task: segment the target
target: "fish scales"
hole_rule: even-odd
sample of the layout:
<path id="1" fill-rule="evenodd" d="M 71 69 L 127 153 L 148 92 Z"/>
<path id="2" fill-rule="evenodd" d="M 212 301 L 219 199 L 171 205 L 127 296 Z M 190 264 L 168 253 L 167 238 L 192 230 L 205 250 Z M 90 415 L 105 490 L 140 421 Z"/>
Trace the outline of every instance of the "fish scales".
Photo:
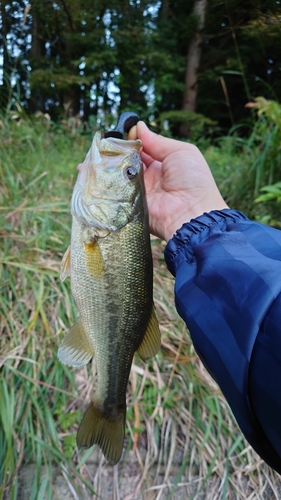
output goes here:
<path id="1" fill-rule="evenodd" d="M 143 176 L 143 168 L 137 151 L 141 145 L 140 141 L 124 141 L 120 139 L 102 139 L 96 133 L 92 146 L 80 171 L 72 196 L 72 229 L 71 244 L 63 259 L 61 275 L 63 279 L 70 274 L 72 291 L 79 313 L 79 319 L 65 337 L 59 349 L 58 356 L 63 363 L 79 367 L 87 363 L 95 355 L 98 380 L 97 389 L 78 430 L 77 443 L 79 447 L 89 447 L 96 443 L 100 446 L 106 458 L 113 464 L 118 462 L 122 453 L 126 412 L 126 390 L 133 357 L 136 350 L 144 361 L 156 354 L 160 346 L 160 333 L 154 310 L 152 292 L 153 270 Z"/>
<path id="2" fill-rule="evenodd" d="M 99 240 L 98 244 L 104 264 L 104 273 L 102 277 L 94 277 L 89 274 L 86 259 L 86 252 L 78 232 L 82 230 L 80 226 L 74 219 L 73 244 L 74 250 L 71 259 L 71 269 L 79 278 L 73 287 L 73 295 L 80 313 L 80 317 L 87 330 L 94 346 L 98 344 L 99 348 L 95 353 L 97 370 L 99 377 L 98 389 L 95 396 L 100 403 L 116 404 L 117 400 L 124 405 L 127 384 L 132 358 L 140 343 L 150 317 L 152 305 L 152 287 L 147 285 L 152 283 L 152 267 L 150 247 L 150 243 L 145 235 L 142 217 L 128 224 L 117 232 Z M 115 362 L 118 357 L 122 357 L 125 362 L 119 365 Z M 142 253 L 138 252 L 141 245 Z"/>

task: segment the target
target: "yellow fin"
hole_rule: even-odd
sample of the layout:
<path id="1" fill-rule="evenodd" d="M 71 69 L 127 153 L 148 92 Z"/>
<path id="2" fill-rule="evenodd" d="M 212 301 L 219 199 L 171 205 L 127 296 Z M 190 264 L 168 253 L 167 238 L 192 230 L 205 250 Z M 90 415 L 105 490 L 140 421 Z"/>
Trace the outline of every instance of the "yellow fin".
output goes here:
<path id="1" fill-rule="evenodd" d="M 142 360 L 146 361 L 157 354 L 161 346 L 161 334 L 159 328 L 158 321 L 155 312 L 155 308 L 153 304 L 153 306 L 150 319 L 147 328 L 145 335 L 137 351 Z"/>
<path id="2" fill-rule="evenodd" d="M 60 272 L 60 277 L 62 282 L 69 276 L 70 276 L 71 267 L 70 262 L 71 251 L 69 246 L 64 255 L 61 263 Z"/>
<path id="3" fill-rule="evenodd" d="M 82 322 L 78 320 L 70 329 L 64 338 L 58 350 L 58 357 L 61 362 L 69 366 L 80 367 L 86 365 L 94 355 L 94 350 L 90 344 L 86 335 Z"/>
<path id="4" fill-rule="evenodd" d="M 125 428 L 126 408 L 120 410 L 118 415 L 115 417 L 109 417 L 104 415 L 100 409 L 95 406 L 94 402 L 92 402 L 86 411 L 77 433 L 77 444 L 78 448 L 89 448 L 96 443 L 101 449 L 106 459 L 113 465 L 119 462 L 122 454 Z"/>
<path id="5" fill-rule="evenodd" d="M 86 257 L 86 262 L 87 268 L 91 276 L 97 277 L 98 278 L 103 276 L 104 272 L 104 265 L 103 260 L 98 242 L 94 239 L 93 242 L 83 244 L 85 245 Z"/>

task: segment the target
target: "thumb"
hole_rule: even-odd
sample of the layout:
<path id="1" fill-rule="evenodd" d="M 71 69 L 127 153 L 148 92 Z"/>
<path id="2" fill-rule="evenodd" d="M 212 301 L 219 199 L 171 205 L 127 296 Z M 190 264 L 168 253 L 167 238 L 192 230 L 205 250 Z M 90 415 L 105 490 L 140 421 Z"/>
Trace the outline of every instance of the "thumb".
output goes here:
<path id="1" fill-rule="evenodd" d="M 192 145 L 187 143 L 168 138 L 150 131 L 144 122 L 139 121 L 136 126 L 137 137 L 142 141 L 143 146 L 143 150 L 146 154 L 159 161 L 162 162 L 167 156 L 176 151 L 183 150 L 189 151 L 192 149 Z"/>

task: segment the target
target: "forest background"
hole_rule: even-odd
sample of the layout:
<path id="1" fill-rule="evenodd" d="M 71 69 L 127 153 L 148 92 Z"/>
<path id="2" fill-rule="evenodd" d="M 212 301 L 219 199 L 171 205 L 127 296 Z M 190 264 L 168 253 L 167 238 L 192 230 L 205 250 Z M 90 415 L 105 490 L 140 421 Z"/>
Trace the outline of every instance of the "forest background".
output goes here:
<path id="1" fill-rule="evenodd" d="M 34 0 L 29 4 L 24 0 L 10 2 L 3 0 L 1 4 L 2 64 L 0 108 L 4 110 L 15 98 L 29 113 L 46 112 L 56 121 L 67 116 L 80 116 L 83 121 L 92 123 L 108 121 L 121 110 L 134 109 L 146 120 L 155 121 L 159 127 L 167 116 L 173 122 L 172 132 L 178 136 L 186 135 L 180 128 L 180 121 L 196 119 L 190 115 L 177 115 L 178 112 L 197 112 L 203 116 L 199 119 L 216 135 L 226 133 L 235 123 L 249 127 L 250 112 L 244 106 L 256 96 L 281 101 L 280 59 L 281 47 L 281 6 L 279 0 L 195 0 L 163 1 L 137 0 L 70 0 L 48 1 Z"/>
<path id="2" fill-rule="evenodd" d="M 229 206 L 242 210 L 252 218 L 280 228 L 281 174 L 281 2 L 276 0 L 188 0 L 151 2 L 147 0 L 60 0 L 1 1 L 0 74 L 0 441 L 0 500 L 71 498 L 133 499 L 154 500 L 187 498 L 208 500 L 281 499 L 281 482 L 277 475 L 261 461 L 244 439 L 223 397 L 198 360 L 188 334 L 174 307 L 173 282 L 163 259 L 163 242 L 152 238 L 154 265 L 154 297 L 162 335 L 162 348 L 157 357 L 145 365 L 135 357 L 128 387 L 126 445 L 122 461 L 113 469 L 92 449 L 80 454 L 76 448 L 75 435 L 85 407 L 96 386 L 95 361 L 83 370 L 71 370 L 57 360 L 58 345 L 77 315 L 68 281 L 61 283 L 59 276 L 60 261 L 69 243 L 71 223 L 69 203 L 76 175 L 76 165 L 86 156 L 94 131 L 111 128 L 122 110 L 136 111 L 156 132 L 196 143 L 207 158 L 217 182 Z"/>

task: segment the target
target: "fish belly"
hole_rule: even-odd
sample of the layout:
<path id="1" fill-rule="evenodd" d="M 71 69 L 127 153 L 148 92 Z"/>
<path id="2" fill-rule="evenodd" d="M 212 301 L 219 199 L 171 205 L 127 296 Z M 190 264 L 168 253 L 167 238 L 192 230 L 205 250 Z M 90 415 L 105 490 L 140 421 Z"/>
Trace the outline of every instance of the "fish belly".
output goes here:
<path id="1" fill-rule="evenodd" d="M 83 241 L 83 227 L 74 218 L 73 225 L 71 248 L 71 289 L 88 339 L 95 352 L 95 356 L 98 379 L 98 386 L 94 399 L 95 403 L 106 415 L 114 417 L 125 405 L 127 383 L 134 353 L 142 342 L 152 310 L 152 263 L 149 233 L 141 219 L 134 220 L 121 229 L 89 245 Z"/>

